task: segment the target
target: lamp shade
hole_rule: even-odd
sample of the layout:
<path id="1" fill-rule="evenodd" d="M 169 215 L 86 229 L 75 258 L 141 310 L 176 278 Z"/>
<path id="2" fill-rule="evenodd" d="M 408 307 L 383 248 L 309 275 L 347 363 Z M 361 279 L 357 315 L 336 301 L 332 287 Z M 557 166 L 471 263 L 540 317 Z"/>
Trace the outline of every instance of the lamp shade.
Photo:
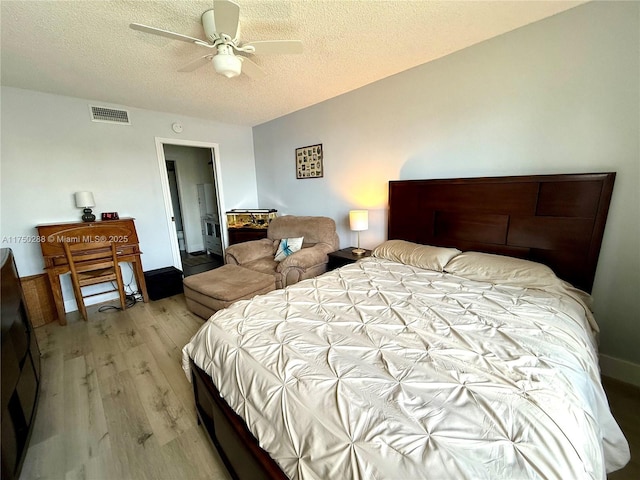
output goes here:
<path id="1" fill-rule="evenodd" d="M 81 208 L 94 207 L 95 203 L 92 192 L 84 191 L 80 192 L 75 192 L 75 201 L 76 207 Z"/>
<path id="2" fill-rule="evenodd" d="M 352 210 L 349 212 L 350 230 L 355 231 L 364 231 L 368 229 L 368 210 Z"/>

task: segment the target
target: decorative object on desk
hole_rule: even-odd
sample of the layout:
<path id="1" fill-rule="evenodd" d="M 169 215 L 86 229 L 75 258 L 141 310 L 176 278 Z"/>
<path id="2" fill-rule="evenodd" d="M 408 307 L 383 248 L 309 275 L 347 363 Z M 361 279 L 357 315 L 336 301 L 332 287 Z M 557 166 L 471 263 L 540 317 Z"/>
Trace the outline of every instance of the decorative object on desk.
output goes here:
<path id="1" fill-rule="evenodd" d="M 82 220 L 85 222 L 91 222 L 95 221 L 95 215 L 92 214 L 91 208 L 95 206 L 94 198 L 92 192 L 84 191 L 80 192 L 75 192 L 75 202 L 77 208 L 84 208 L 83 213 Z"/>
<path id="2" fill-rule="evenodd" d="M 349 212 L 350 230 L 357 232 L 357 248 L 352 250 L 352 253 L 356 255 L 363 255 L 366 251 L 360 247 L 359 236 L 360 231 L 364 231 L 368 229 L 368 210 L 352 210 Z"/>
<path id="3" fill-rule="evenodd" d="M 322 144 L 319 144 L 296 149 L 295 162 L 296 160 L 296 179 L 315 178 L 323 177 L 323 153 Z"/>
<path id="4" fill-rule="evenodd" d="M 108 220 L 118 220 L 119 218 L 119 216 L 117 212 L 103 212 L 101 215 L 101 217 L 103 221 Z"/>

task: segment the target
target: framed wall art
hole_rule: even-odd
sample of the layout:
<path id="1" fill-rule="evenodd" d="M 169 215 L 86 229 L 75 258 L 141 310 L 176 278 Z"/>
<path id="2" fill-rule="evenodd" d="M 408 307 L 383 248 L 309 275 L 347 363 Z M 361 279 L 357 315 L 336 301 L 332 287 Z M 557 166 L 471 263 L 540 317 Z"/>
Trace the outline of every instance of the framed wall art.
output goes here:
<path id="1" fill-rule="evenodd" d="M 322 144 L 313 145 L 295 149 L 296 173 L 296 179 L 318 178 L 323 177 L 323 153 Z"/>

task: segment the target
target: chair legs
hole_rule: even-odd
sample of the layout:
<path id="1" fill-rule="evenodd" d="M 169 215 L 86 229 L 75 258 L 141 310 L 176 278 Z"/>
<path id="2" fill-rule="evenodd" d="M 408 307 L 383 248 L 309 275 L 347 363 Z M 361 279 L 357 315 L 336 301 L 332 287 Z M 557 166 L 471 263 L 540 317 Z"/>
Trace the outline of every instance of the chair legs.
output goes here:
<path id="1" fill-rule="evenodd" d="M 126 309 L 126 295 L 124 290 L 124 286 L 121 272 L 119 264 L 116 264 L 115 267 L 116 275 L 116 279 L 118 290 L 120 301 L 121 309 L 124 310 Z"/>
<path id="2" fill-rule="evenodd" d="M 79 312 L 84 320 L 88 322 L 88 315 L 86 307 L 84 303 L 84 298 L 82 294 L 81 287 L 77 283 L 72 281 L 72 284 Z M 116 265 L 115 269 L 116 273 L 116 277 L 117 289 L 119 295 L 120 307 L 122 310 L 126 310 L 126 294 L 124 289 L 124 285 L 119 265 Z"/>
<path id="3" fill-rule="evenodd" d="M 72 281 L 73 287 L 77 305 L 83 319 L 86 321 L 88 320 L 88 316 L 85 304 L 83 298 L 80 286 L 76 282 Z"/>

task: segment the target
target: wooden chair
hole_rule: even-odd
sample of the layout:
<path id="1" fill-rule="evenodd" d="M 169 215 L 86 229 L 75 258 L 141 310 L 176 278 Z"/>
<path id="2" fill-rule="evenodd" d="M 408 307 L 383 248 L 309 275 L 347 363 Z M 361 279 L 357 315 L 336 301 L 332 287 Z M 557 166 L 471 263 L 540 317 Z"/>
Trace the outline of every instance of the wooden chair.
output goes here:
<path id="1" fill-rule="evenodd" d="M 115 291 L 119 293 L 121 309 L 126 309 L 126 296 L 124 290 L 124 286 L 116 252 L 116 244 L 112 242 L 97 242 L 75 243 L 63 242 L 64 251 L 69 265 L 74 293 L 78 307 L 84 320 L 88 319 L 87 311 L 84 302 L 85 298 Z M 82 287 L 114 281 L 117 283 L 117 288 L 83 296 Z"/>

